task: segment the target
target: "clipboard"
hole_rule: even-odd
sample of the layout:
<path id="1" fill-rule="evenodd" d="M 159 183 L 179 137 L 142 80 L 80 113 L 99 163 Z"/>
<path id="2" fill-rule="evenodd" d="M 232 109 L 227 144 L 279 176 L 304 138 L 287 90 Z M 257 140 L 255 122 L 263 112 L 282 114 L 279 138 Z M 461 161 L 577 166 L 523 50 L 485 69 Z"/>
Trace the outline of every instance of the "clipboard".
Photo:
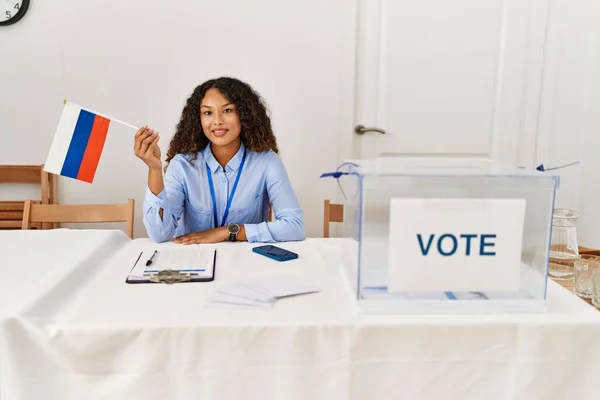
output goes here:
<path id="1" fill-rule="evenodd" d="M 142 251 L 138 256 L 125 281 L 126 283 L 131 284 L 158 283 L 165 283 L 170 284 L 175 283 L 198 282 L 209 282 L 214 280 L 216 267 L 217 248 L 213 248 L 211 268 L 201 274 L 195 274 L 189 270 L 183 269 L 162 269 L 159 271 L 151 273 L 137 274 L 132 274 L 137 267 L 141 267 L 140 261 L 144 252 Z M 185 252 L 189 250 L 181 250 Z"/>

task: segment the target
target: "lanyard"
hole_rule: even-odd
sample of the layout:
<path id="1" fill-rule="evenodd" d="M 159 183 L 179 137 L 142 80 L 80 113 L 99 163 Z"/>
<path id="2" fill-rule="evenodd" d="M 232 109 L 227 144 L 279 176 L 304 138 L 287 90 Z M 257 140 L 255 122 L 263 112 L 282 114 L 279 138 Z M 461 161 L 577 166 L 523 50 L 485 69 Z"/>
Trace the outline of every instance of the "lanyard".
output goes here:
<path id="1" fill-rule="evenodd" d="M 236 178 L 226 205 L 221 224 L 218 225 L 217 211 L 217 207 L 214 187 L 212 178 L 212 174 L 208 163 L 206 163 L 206 167 L 209 185 L 212 200 L 213 208 L 213 213 L 215 228 L 224 225 L 228 215 L 232 200 L 235 194 L 240 177 L 245 163 L 246 155 L 246 149 L 244 149 L 244 153 Z"/>

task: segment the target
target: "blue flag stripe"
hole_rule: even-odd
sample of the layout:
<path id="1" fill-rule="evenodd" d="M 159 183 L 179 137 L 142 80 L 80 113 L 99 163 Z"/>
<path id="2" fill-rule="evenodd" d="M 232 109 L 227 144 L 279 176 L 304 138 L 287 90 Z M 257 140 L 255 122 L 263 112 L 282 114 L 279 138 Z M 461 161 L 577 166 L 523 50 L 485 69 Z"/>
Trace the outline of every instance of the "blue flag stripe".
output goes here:
<path id="1" fill-rule="evenodd" d="M 81 109 L 77 122 L 60 175 L 73 178 L 77 178 L 84 154 L 88 144 L 95 118 L 95 114 L 89 112 Z"/>

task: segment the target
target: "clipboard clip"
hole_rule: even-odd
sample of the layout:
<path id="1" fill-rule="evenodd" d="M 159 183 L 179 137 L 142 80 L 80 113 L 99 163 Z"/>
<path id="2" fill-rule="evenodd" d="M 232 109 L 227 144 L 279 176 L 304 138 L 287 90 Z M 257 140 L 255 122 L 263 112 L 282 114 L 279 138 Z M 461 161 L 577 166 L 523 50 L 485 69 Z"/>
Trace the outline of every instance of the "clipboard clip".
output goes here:
<path id="1" fill-rule="evenodd" d="M 170 284 L 184 282 L 191 280 L 191 274 L 187 273 L 182 273 L 175 270 L 167 269 L 159 272 L 155 274 L 151 274 L 148 278 L 151 282 L 158 283 L 163 283 Z"/>

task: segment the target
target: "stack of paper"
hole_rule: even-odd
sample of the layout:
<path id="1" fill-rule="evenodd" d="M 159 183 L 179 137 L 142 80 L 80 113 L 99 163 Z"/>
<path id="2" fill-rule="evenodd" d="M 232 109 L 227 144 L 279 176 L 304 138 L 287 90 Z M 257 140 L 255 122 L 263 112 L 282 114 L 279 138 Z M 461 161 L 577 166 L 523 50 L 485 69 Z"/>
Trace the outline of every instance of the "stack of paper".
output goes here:
<path id="1" fill-rule="evenodd" d="M 238 281 L 227 284 L 219 288 L 208 297 L 206 307 L 224 307 L 233 306 L 267 308 L 272 307 L 276 300 L 280 298 L 297 295 L 317 292 L 321 289 L 299 282 L 298 277 L 290 276 L 274 276 L 255 279 Z"/>

